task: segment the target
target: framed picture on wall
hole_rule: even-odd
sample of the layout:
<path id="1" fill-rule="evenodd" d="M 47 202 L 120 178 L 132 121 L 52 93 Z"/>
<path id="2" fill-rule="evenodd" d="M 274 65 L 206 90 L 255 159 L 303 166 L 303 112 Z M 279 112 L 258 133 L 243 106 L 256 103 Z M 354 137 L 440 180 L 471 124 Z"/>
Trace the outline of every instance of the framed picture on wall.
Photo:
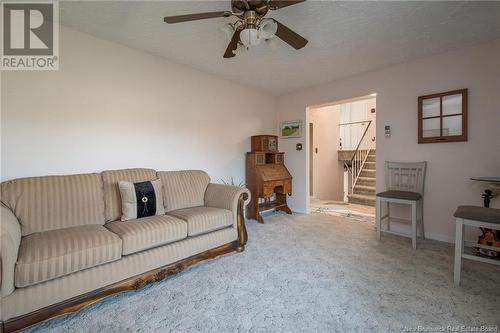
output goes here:
<path id="1" fill-rule="evenodd" d="M 418 97 L 418 144 L 427 143 L 450 142 L 467 141 L 467 125 L 468 103 L 468 88 L 423 96 Z"/>
<path id="2" fill-rule="evenodd" d="M 296 121 L 285 121 L 280 123 L 280 127 L 279 129 L 281 138 L 300 138 L 302 135 L 302 121 L 298 120 L 294 120 Z"/>

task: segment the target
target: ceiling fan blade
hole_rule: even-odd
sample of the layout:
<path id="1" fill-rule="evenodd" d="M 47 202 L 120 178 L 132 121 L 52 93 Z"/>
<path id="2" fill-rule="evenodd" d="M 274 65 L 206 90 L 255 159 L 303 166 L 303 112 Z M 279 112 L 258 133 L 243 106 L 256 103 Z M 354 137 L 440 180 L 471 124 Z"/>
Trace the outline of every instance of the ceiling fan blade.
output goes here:
<path id="1" fill-rule="evenodd" d="M 296 49 L 300 49 L 304 47 L 308 42 L 308 40 L 307 40 L 287 27 L 282 24 L 274 19 L 273 19 L 277 24 L 277 30 L 275 35 Z"/>
<path id="2" fill-rule="evenodd" d="M 164 17 L 164 22 L 171 24 L 174 23 L 179 23 L 183 22 L 199 20 L 212 18 L 227 17 L 231 16 L 232 14 L 231 12 L 227 11 L 220 11 L 216 12 L 209 12 L 193 14 L 182 15 L 174 16 Z"/>
<path id="3" fill-rule="evenodd" d="M 238 47 L 238 43 L 240 39 L 240 35 L 241 29 L 239 29 L 235 31 L 231 39 L 225 52 L 223 57 L 226 58 L 231 58 L 235 56 L 235 53 L 233 53 L 237 48 Z"/>
<path id="4" fill-rule="evenodd" d="M 269 1 L 268 5 L 270 9 L 275 10 L 289 6 L 297 4 L 303 2 L 307 1 L 305 0 L 273 0 Z"/>

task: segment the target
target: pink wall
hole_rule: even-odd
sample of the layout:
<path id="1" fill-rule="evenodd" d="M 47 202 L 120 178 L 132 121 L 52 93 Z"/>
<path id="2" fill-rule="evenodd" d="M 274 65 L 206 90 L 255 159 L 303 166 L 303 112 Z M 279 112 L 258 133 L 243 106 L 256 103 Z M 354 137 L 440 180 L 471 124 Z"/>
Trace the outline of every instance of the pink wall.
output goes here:
<path id="1" fill-rule="evenodd" d="M 493 42 L 434 56 L 344 79 L 282 96 L 278 101 L 278 121 L 300 119 L 307 123 L 305 110 L 309 106 L 366 95 L 377 92 L 377 191 L 383 190 L 385 186 L 383 167 L 385 160 L 402 161 L 428 161 L 428 167 L 425 192 L 425 221 L 427 234 L 430 238 L 452 241 L 454 233 L 453 211 L 460 204 L 482 205 L 479 195 L 484 186 L 468 179 L 473 176 L 500 175 L 500 39 Z M 417 96 L 460 88 L 469 88 L 469 142 L 446 143 L 419 145 L 417 141 Z M 308 149 L 305 134 L 301 139 L 280 140 L 280 149 L 286 152 L 287 165 L 293 176 L 294 195 L 290 199 L 290 204 L 295 211 L 308 211 Z M 384 138 L 384 125 L 391 125 L 392 138 Z M 307 149 L 297 152 L 294 145 L 301 141 Z M 498 197 L 492 206 L 500 207 Z"/>
<path id="2" fill-rule="evenodd" d="M 313 154 L 313 170 L 314 177 L 313 196 L 318 199 L 343 201 L 343 164 L 338 161 L 339 135 L 339 124 L 340 112 L 338 106 L 326 106 L 324 107 L 310 109 L 310 115 L 309 122 L 313 123 L 314 147 L 319 150 Z"/>

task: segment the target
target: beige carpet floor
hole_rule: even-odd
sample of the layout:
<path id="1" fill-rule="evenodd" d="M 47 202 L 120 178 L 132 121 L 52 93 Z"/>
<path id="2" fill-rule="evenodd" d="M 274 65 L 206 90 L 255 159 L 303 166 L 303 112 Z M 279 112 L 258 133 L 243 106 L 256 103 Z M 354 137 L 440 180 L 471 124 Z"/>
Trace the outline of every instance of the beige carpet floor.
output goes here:
<path id="1" fill-rule="evenodd" d="M 375 241 L 374 224 L 320 214 L 287 216 L 280 213 L 266 218 L 266 224 L 262 225 L 248 220 L 249 241 L 246 250 L 240 254 L 233 254 L 195 266 L 175 276 L 135 292 L 127 292 L 107 299 L 76 313 L 33 327 L 31 331 L 44 332 L 368 332 L 407 331 L 421 329 L 420 331 L 461 329 L 462 325 L 470 327 L 500 327 L 500 267 L 472 262 L 464 262 L 463 285 L 459 289 L 452 286 L 452 259 L 453 249 L 451 245 L 434 241 L 420 242 L 418 251 L 412 250 L 408 239 L 392 236 L 383 237 L 381 242 Z"/>

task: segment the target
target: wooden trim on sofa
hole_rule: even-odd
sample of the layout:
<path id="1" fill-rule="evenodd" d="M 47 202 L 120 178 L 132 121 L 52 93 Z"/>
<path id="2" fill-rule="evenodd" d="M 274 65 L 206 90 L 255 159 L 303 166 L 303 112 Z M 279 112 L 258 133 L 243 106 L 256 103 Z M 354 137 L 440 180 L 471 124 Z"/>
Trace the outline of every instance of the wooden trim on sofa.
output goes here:
<path id="1" fill-rule="evenodd" d="M 247 193 L 243 193 L 238 200 L 237 225 L 238 239 L 234 241 L 192 256 L 176 262 L 147 272 L 113 284 L 61 302 L 54 304 L 27 314 L 10 319 L 4 322 L 0 322 L 0 333 L 14 332 L 30 326 L 40 322 L 46 321 L 66 314 L 76 312 L 83 308 L 99 301 L 109 296 L 128 290 L 137 290 L 150 283 L 160 281 L 169 276 L 176 274 L 193 265 L 234 251 L 239 252 L 243 251 L 248 238 L 244 218 L 244 202 L 248 197 Z"/>

